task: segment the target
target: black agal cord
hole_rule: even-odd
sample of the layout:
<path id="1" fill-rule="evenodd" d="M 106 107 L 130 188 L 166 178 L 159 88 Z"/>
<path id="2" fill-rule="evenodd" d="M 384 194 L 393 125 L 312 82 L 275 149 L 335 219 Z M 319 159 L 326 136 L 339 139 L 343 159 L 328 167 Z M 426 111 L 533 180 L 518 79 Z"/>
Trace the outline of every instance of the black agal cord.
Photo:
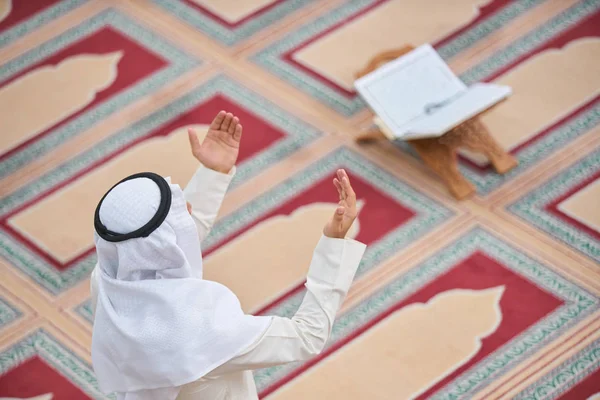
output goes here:
<path id="1" fill-rule="evenodd" d="M 119 242 L 131 239 L 144 237 L 148 236 L 163 223 L 170 209 L 171 205 L 172 194 L 169 185 L 165 179 L 155 173 L 147 172 L 135 174 L 123 179 L 111 188 L 101 199 L 95 211 L 94 222 L 95 229 L 99 236 L 103 239 L 110 242 Z M 159 188 L 161 197 L 160 204 L 156 213 L 149 222 L 140 228 L 132 232 L 124 234 L 114 232 L 107 229 L 100 220 L 100 209 L 103 202 L 107 195 L 118 185 L 126 181 L 138 178 L 148 178 L 155 182 Z"/>

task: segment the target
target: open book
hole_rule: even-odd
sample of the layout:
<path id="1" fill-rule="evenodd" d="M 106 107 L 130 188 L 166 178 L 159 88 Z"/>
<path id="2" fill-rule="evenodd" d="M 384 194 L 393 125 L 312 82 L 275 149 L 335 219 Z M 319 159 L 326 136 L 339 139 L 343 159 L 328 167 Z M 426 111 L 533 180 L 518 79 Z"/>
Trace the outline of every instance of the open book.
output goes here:
<path id="1" fill-rule="evenodd" d="M 394 138 L 413 139 L 439 136 L 489 108 L 509 96 L 511 92 L 510 87 L 480 83 L 468 87 L 458 78 L 430 45 L 424 45 L 389 63 L 356 81 L 354 86 L 377 115 L 375 122 L 385 134 Z"/>

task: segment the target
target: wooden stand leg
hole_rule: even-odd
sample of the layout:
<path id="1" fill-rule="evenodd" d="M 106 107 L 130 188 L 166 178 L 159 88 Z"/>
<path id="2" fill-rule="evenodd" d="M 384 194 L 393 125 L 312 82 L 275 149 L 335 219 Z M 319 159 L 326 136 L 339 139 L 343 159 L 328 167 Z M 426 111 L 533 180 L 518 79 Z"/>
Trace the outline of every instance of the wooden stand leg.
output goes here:
<path id="1" fill-rule="evenodd" d="M 385 135 L 376 127 L 373 127 L 363 133 L 355 138 L 355 141 L 360 144 L 365 143 L 367 143 L 375 141 L 387 139 Z"/>
<path id="2" fill-rule="evenodd" d="M 445 135 L 444 142 L 452 141 L 454 147 L 464 147 L 470 150 L 483 153 L 488 158 L 495 169 L 498 173 L 503 174 L 509 171 L 518 165 L 518 161 L 510 154 L 503 149 L 490 134 L 486 126 L 478 118 L 474 118 Z"/>
<path id="3" fill-rule="evenodd" d="M 415 149 L 423 160 L 445 183 L 454 197 L 461 200 L 474 194 L 476 190 L 474 186 L 467 180 L 463 176 L 458 169 L 457 156 L 454 149 L 439 142 L 438 139 L 421 139 L 408 141 Z"/>

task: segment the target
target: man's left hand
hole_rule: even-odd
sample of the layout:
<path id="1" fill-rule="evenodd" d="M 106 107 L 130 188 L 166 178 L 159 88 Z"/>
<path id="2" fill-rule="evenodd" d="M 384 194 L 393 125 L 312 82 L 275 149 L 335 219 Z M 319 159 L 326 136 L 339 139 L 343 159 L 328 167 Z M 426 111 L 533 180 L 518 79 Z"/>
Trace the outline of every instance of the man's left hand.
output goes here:
<path id="1" fill-rule="evenodd" d="M 237 160 L 242 132 L 242 126 L 239 122 L 239 119 L 232 114 L 221 110 L 214 119 L 211 124 L 203 142 L 200 143 L 196 131 L 191 128 L 188 129 L 189 140 L 194 157 L 206 167 L 225 174 L 229 173 L 235 164 Z"/>

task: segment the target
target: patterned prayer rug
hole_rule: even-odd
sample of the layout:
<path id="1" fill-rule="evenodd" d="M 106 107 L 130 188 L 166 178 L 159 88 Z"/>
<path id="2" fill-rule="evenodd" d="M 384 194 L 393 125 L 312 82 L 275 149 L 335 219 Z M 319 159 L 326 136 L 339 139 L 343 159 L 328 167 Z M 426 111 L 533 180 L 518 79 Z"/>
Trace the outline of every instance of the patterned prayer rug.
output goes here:
<path id="1" fill-rule="evenodd" d="M 360 215 L 348 236 L 369 245 L 324 351 L 309 361 L 255 371 L 255 378 L 261 399 L 600 399 L 600 57 L 600 0 L 318 0 L 129 0 L 0 0 L 0 398 L 106 399 L 97 387 L 90 356 L 93 317 L 89 295 L 89 274 L 95 262 L 91 217 L 98 199 L 114 181 L 138 170 L 154 170 L 184 185 L 198 166 L 189 152 L 185 130 L 191 126 L 203 133 L 215 113 L 224 108 L 238 114 L 245 128 L 237 173 L 213 230 L 203 245 L 205 277 L 225 284 L 235 291 L 247 313 L 292 316 L 303 298 L 305 274 L 321 230 L 337 201 L 330 181 L 336 168 L 347 168 L 358 196 Z M 460 155 L 461 171 L 479 189 L 476 197 L 458 203 L 404 143 L 357 146 L 353 140 L 373 117 L 351 86 L 356 73 L 380 51 L 431 42 L 465 83 L 484 81 L 511 85 L 515 95 L 482 116 L 492 135 L 519 160 L 519 166 L 505 176 L 497 175 L 479 155 L 466 152 Z"/>

